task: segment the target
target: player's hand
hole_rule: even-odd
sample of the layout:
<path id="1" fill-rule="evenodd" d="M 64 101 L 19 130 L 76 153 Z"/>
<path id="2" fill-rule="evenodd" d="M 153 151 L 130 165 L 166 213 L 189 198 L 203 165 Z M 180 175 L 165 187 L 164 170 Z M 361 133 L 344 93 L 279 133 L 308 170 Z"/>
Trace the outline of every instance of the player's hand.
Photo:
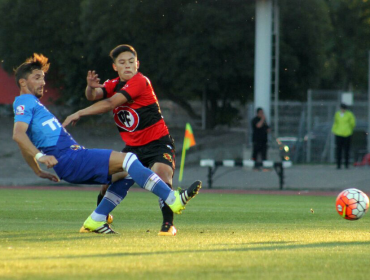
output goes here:
<path id="1" fill-rule="evenodd" d="M 54 182 L 58 182 L 60 181 L 59 177 L 51 173 L 41 170 L 40 170 L 38 174 L 37 175 L 41 178 L 47 179 Z"/>
<path id="2" fill-rule="evenodd" d="M 63 123 L 62 126 L 65 127 L 72 123 L 73 127 L 75 125 L 80 118 L 80 116 L 78 112 L 77 112 L 73 114 L 68 116 Z"/>
<path id="3" fill-rule="evenodd" d="M 91 71 L 89 70 L 87 74 L 87 85 L 91 88 L 95 89 L 96 88 L 102 88 L 105 87 L 101 84 L 100 83 L 100 79 L 96 73 L 95 71 Z"/>
<path id="4" fill-rule="evenodd" d="M 58 162 L 56 158 L 54 156 L 50 155 L 46 155 L 41 157 L 37 160 L 41 163 L 45 164 L 48 167 L 46 168 L 51 168 L 55 166 Z"/>

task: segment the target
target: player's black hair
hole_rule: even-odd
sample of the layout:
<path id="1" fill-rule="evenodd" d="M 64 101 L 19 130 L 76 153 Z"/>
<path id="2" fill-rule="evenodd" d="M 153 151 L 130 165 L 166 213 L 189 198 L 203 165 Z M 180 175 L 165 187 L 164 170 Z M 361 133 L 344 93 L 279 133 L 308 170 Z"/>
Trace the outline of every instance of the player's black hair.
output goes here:
<path id="1" fill-rule="evenodd" d="M 127 51 L 132 53 L 136 57 L 137 57 L 137 53 L 136 51 L 131 45 L 123 44 L 124 45 L 120 45 L 111 50 L 110 54 L 109 55 L 112 59 L 114 63 L 115 61 L 115 59 L 123 52 L 127 52 Z"/>
<path id="2" fill-rule="evenodd" d="M 258 107 L 256 110 L 257 115 L 259 112 L 263 110 L 261 107 Z"/>
<path id="3" fill-rule="evenodd" d="M 17 85 L 20 88 L 19 80 L 23 78 L 27 79 L 30 74 L 31 74 L 33 70 L 38 69 L 36 70 L 41 70 L 45 73 L 47 72 L 50 66 L 50 63 L 48 63 L 48 58 L 44 56 L 41 54 L 34 53 L 32 57 L 28 58 L 27 60 L 14 70 L 15 72 L 15 77 Z"/>

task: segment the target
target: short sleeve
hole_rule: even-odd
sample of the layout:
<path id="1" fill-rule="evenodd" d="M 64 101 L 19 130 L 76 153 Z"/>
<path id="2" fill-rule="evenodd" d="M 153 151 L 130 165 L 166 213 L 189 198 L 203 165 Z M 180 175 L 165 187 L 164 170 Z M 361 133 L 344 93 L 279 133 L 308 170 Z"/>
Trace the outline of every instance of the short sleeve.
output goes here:
<path id="1" fill-rule="evenodd" d="M 147 83 L 147 81 L 145 77 L 141 75 L 136 75 L 135 77 L 129 80 L 126 84 L 119 92 L 123 93 L 124 92 L 128 94 L 131 99 L 131 100 L 135 100 L 137 98 L 145 91 Z"/>
<path id="2" fill-rule="evenodd" d="M 34 108 L 36 104 L 33 100 L 23 98 L 19 98 L 13 103 L 14 117 L 14 122 L 24 122 L 28 124 L 30 124 L 31 120 L 32 120 Z"/>
<path id="3" fill-rule="evenodd" d="M 114 83 L 110 80 L 106 80 L 108 81 L 104 82 L 103 87 L 102 89 L 104 94 L 104 98 L 109 98 L 114 95 L 114 93 L 115 83 Z"/>

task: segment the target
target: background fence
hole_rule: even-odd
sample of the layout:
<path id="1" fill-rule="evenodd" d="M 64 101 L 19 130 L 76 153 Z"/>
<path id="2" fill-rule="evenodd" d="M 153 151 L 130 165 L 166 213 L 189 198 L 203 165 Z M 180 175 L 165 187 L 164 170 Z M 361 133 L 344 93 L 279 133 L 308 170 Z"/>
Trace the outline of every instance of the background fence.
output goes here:
<path id="1" fill-rule="evenodd" d="M 275 139 L 279 137 L 283 143 L 290 147 L 290 158 L 293 162 L 300 163 L 310 162 L 315 163 L 333 163 L 335 159 L 335 148 L 334 137 L 331 132 L 332 123 L 335 111 L 339 109 L 342 91 L 310 90 L 307 102 L 289 101 L 278 101 L 279 119 L 273 118 L 275 105 L 272 101 L 270 127 L 274 129 L 276 120 L 278 124 L 278 131 L 272 131 L 269 142 L 270 142 L 269 154 L 271 158 L 277 147 Z M 177 141 L 178 151 L 181 147 L 185 122 L 190 122 L 196 131 L 197 145 L 189 153 L 189 159 L 195 163 L 202 158 L 213 158 L 217 160 L 228 159 L 249 159 L 251 154 L 251 121 L 255 114 L 254 103 L 242 104 L 236 102 L 232 105 L 239 110 L 239 121 L 232 126 L 218 126 L 212 130 L 202 130 L 202 120 L 192 120 L 182 108 L 170 100 L 160 100 L 161 109 L 167 124 L 171 129 L 171 133 Z M 352 138 L 351 161 L 359 161 L 366 152 L 367 148 L 368 116 L 368 110 L 367 95 L 354 94 L 353 104 L 350 108 L 357 120 L 357 125 Z M 13 117 L 11 105 L 0 107 L 0 115 L 6 117 Z M 57 107 L 49 106 L 52 112 L 58 116 L 67 115 L 65 107 Z M 104 114 L 95 121 L 112 124 L 110 114 Z M 202 109 L 202 103 L 194 101 L 190 105 L 199 113 Z"/>
<path id="2" fill-rule="evenodd" d="M 271 118 L 270 127 L 274 129 L 276 120 L 278 123 L 278 131 L 272 131 L 270 138 L 270 153 L 276 146 L 276 138 L 279 137 L 283 143 L 290 146 L 290 157 L 294 162 L 321 163 L 331 163 L 335 162 L 335 138 L 331 131 L 334 115 L 339 108 L 343 91 L 318 90 L 309 90 L 307 96 L 307 102 L 289 101 L 278 101 L 279 119 L 274 119 L 274 104 L 272 101 L 271 110 Z M 244 149 L 244 159 L 248 159 L 250 155 L 251 144 L 251 121 L 255 114 L 255 109 L 253 103 L 244 104 L 232 104 L 239 109 L 240 114 L 239 123 L 231 127 L 217 127 L 216 130 L 229 131 L 230 134 L 236 133 L 239 134 L 232 139 L 233 145 L 226 145 L 225 139 L 222 140 L 222 149 L 232 149 L 236 150 Z M 353 104 L 349 109 L 353 112 L 356 117 L 357 124 L 352 139 L 351 153 L 350 157 L 352 162 L 360 160 L 367 151 L 368 111 L 367 95 L 362 94 L 353 94 Z M 174 104 L 171 101 L 161 102 L 162 110 L 167 123 L 171 126 L 181 127 L 185 121 L 189 121 L 187 114 Z M 235 156 L 234 153 L 226 152 L 229 158 L 234 157 L 240 158 L 240 154 Z M 201 102 L 192 104 L 201 111 Z M 201 122 L 193 122 L 194 126 L 200 128 Z M 215 142 L 214 148 L 221 143 Z"/>

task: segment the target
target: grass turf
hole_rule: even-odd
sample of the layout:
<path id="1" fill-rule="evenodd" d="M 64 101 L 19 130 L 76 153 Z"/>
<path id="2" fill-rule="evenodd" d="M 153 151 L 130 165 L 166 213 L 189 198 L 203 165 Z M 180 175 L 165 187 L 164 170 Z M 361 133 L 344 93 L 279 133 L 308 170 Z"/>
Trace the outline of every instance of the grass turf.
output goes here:
<path id="1" fill-rule="evenodd" d="M 183 214 L 175 217 L 176 226 L 179 231 L 176 237 L 157 237 L 161 222 L 161 218 L 156 197 L 151 194 L 142 192 L 132 192 L 113 213 L 115 217 L 114 227 L 121 235 L 78 234 L 81 224 L 94 208 L 97 192 L 86 191 L 28 190 L 0 189 L 0 279 L 213 279 L 368 279 L 370 256 L 370 215 L 354 222 L 344 220 L 336 213 L 334 205 L 335 197 L 211 194 L 201 194 L 189 204 Z"/>

